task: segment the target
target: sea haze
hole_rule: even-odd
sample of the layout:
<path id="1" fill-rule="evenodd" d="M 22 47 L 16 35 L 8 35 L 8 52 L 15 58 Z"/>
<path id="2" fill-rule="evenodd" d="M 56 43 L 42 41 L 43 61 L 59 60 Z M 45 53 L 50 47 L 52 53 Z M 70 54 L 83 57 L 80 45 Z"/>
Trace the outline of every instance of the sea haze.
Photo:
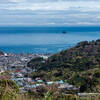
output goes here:
<path id="1" fill-rule="evenodd" d="M 75 45 L 79 42 L 87 40 L 88 41 L 99 39 L 100 39 L 100 27 L 0 27 L 0 49 L 5 52 L 8 53 L 8 52 L 17 53 L 23 52 L 28 53 L 30 52 L 35 53 L 56 53 L 60 51 L 71 47 Z M 64 33 L 63 35 L 63 31 L 66 31 L 65 35 Z"/>

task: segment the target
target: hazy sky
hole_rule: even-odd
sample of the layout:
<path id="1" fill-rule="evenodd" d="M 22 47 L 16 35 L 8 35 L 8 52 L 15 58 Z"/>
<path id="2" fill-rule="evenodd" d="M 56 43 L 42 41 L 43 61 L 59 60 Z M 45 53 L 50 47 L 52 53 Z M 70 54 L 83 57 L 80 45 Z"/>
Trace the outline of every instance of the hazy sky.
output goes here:
<path id="1" fill-rule="evenodd" d="M 19 26 L 100 26 L 100 0 L 0 0 L 0 26 L 14 26 L 12 25 Z"/>

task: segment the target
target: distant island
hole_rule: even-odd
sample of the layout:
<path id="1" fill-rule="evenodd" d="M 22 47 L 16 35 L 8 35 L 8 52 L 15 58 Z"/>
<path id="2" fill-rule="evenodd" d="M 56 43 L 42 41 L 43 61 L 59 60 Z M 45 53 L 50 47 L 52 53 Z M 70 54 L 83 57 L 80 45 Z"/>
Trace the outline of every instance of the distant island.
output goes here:
<path id="1" fill-rule="evenodd" d="M 63 35 L 64 34 L 68 33 L 66 31 L 62 31 Z"/>

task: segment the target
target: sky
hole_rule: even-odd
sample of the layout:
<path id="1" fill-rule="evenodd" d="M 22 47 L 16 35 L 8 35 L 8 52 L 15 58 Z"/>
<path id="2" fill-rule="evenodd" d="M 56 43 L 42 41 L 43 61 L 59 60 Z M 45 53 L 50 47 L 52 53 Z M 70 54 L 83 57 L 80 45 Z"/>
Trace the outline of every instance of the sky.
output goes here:
<path id="1" fill-rule="evenodd" d="M 0 0 L 0 26 L 100 26 L 100 0 Z"/>

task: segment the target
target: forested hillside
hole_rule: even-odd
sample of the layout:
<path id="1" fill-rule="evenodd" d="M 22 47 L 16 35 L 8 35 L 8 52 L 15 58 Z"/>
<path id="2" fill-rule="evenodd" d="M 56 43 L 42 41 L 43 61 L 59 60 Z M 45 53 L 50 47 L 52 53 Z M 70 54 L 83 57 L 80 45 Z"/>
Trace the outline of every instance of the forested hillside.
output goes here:
<path id="1" fill-rule="evenodd" d="M 36 69 L 36 72 L 31 73 L 30 76 L 34 78 L 39 77 L 40 77 L 45 80 L 61 80 L 61 79 L 65 81 L 65 82 L 69 82 L 69 83 L 79 87 L 81 87 L 80 90 L 82 92 L 100 92 L 100 76 L 99 78 L 100 72 L 100 39 L 98 39 L 98 40 L 90 42 L 84 41 L 77 44 L 76 46 L 66 50 L 64 50 L 56 54 L 55 54 L 48 59 L 44 64 L 43 62 L 43 58 L 36 58 L 32 60 L 28 63 L 29 68 L 30 66 Z"/>
<path id="2" fill-rule="evenodd" d="M 37 69 L 38 70 L 48 70 L 56 68 L 70 68 L 71 70 L 80 71 L 86 70 L 91 68 L 100 67 L 100 38 L 99 40 L 90 42 L 84 41 L 79 43 L 74 47 L 70 49 L 64 50 L 56 54 L 55 54 L 49 58 L 46 62 L 47 63 L 39 63 L 43 60 L 42 58 L 38 58 L 31 60 L 28 64 L 28 66 L 32 66 L 32 67 Z"/>

